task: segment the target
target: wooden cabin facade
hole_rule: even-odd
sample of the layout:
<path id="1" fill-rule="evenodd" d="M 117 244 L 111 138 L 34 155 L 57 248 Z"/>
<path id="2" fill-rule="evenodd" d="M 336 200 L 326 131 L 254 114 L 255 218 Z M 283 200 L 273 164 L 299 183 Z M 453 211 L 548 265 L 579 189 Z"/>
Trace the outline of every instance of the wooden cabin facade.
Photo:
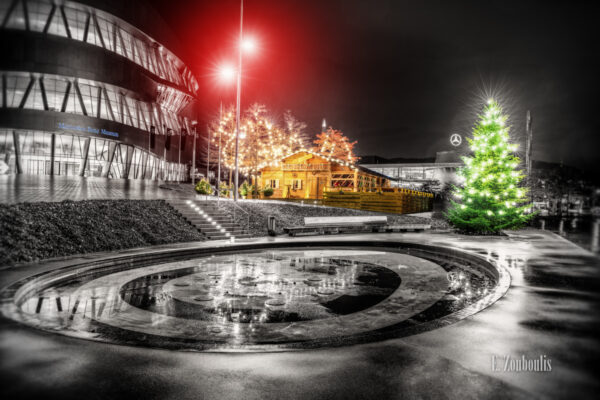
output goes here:
<path id="1" fill-rule="evenodd" d="M 258 179 L 258 185 L 263 188 L 269 186 L 275 190 L 272 198 L 322 199 L 324 191 L 340 190 L 358 192 L 366 192 L 375 191 L 379 188 L 390 187 L 390 182 L 388 177 L 368 170 L 359 166 L 310 151 L 300 151 L 283 158 L 277 166 L 268 166 L 261 169 Z"/>

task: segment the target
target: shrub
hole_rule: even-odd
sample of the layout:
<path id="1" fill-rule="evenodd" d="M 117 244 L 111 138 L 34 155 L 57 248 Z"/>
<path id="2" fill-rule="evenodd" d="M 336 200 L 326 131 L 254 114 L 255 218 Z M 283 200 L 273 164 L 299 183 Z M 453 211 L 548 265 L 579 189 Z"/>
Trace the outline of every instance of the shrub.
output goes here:
<path id="1" fill-rule="evenodd" d="M 247 196 L 250 188 L 250 186 L 245 180 L 239 187 L 238 192 L 239 190 L 239 195 L 244 196 L 244 197 Z"/>
<path id="2" fill-rule="evenodd" d="M 230 191 L 231 189 L 227 182 L 221 182 L 219 186 L 220 194 L 221 197 L 229 197 Z"/>
<path id="3" fill-rule="evenodd" d="M 207 195 L 209 195 L 213 193 L 213 191 L 212 187 L 209 182 L 203 179 L 196 184 L 195 189 L 198 194 Z"/>
<path id="4" fill-rule="evenodd" d="M 263 189 L 263 193 L 265 197 L 271 197 L 274 193 L 274 189 L 268 186 Z"/>

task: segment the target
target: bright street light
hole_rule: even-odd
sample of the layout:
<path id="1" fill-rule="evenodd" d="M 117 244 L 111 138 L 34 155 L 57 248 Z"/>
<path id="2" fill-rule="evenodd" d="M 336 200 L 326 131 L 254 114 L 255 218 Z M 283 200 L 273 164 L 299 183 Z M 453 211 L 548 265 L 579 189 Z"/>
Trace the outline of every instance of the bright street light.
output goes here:
<path id="1" fill-rule="evenodd" d="M 236 74 L 236 70 L 233 66 L 229 65 L 223 65 L 219 70 L 219 77 L 221 81 L 226 82 L 233 82 L 235 78 Z"/>
<path id="2" fill-rule="evenodd" d="M 256 49 L 256 41 L 252 38 L 244 38 L 242 41 L 241 46 L 244 51 L 250 53 L 254 52 Z"/>

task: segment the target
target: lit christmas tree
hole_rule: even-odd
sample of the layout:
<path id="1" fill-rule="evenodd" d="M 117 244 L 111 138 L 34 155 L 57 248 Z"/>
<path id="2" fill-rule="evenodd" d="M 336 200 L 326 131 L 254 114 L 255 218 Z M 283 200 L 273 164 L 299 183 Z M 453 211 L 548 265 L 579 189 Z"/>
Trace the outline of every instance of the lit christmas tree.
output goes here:
<path id="1" fill-rule="evenodd" d="M 509 142 L 509 129 L 506 125 L 507 117 L 502 114 L 502 109 L 494 100 L 490 100 L 473 131 L 473 138 L 467 138 L 473 152 L 473 157 L 463 157 L 465 166 L 458 171 L 459 176 L 465 180 L 463 188 L 455 187 L 454 195 L 457 201 L 451 201 L 452 206 L 446 215 L 450 223 L 462 231 L 473 233 L 495 233 L 503 229 L 516 229 L 522 227 L 534 214 L 527 214 L 532 205 L 527 203 L 527 189 L 519 186 L 524 176 L 523 171 L 517 170 L 520 160 L 514 154 L 518 146 Z"/>

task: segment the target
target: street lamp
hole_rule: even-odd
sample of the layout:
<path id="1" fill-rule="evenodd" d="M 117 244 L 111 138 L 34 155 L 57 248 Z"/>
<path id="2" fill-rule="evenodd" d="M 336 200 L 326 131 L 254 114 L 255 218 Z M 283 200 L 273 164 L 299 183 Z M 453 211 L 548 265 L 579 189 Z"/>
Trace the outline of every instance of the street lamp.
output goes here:
<path id="1" fill-rule="evenodd" d="M 235 166 L 234 189 L 234 201 L 238 201 L 239 175 L 239 143 L 240 131 L 241 97 L 242 63 L 242 56 L 243 52 L 254 52 L 257 46 L 256 41 L 252 38 L 244 38 L 243 33 L 243 0 L 240 1 L 240 26 L 238 48 L 238 64 L 236 69 L 230 65 L 223 65 L 218 72 L 219 77 L 222 82 L 230 82 L 235 76 L 237 81 L 236 98 L 236 117 L 235 140 Z M 219 155 L 221 150 L 219 147 Z M 221 104 L 221 111 L 222 109 L 222 102 Z"/>
<path id="2" fill-rule="evenodd" d="M 227 64 L 222 66 L 219 69 L 219 73 L 218 73 L 220 81 L 227 83 L 232 82 L 236 75 L 236 68 L 231 65 Z"/>
<path id="3" fill-rule="evenodd" d="M 235 168 L 234 191 L 234 201 L 237 201 L 239 196 L 238 190 L 239 186 L 239 168 L 238 163 L 239 147 L 240 125 L 240 114 L 241 92 L 242 61 L 243 51 L 254 51 L 256 47 L 255 41 L 251 38 L 244 39 L 243 32 L 243 0 L 241 0 L 240 15 L 240 27 L 238 49 L 237 87 L 236 102 L 236 129 L 235 152 Z"/>
<path id="4" fill-rule="evenodd" d="M 221 139 L 223 128 L 221 125 L 223 113 L 223 106 L 222 101 L 220 98 L 219 119 L 219 125 L 218 132 L 219 130 L 218 161 L 217 184 L 217 203 L 219 202 L 220 198 L 221 159 Z M 236 70 L 232 65 L 227 64 L 220 67 L 218 71 L 219 80 L 224 83 L 229 83 L 235 78 L 236 74 Z"/>
<path id="5" fill-rule="evenodd" d="M 194 132 L 193 152 L 192 159 L 192 169 L 191 174 L 192 180 L 192 184 L 195 185 L 195 181 L 196 157 L 196 147 L 197 129 L 197 125 L 198 123 L 195 119 L 193 122 L 192 120 L 192 125 Z"/>

